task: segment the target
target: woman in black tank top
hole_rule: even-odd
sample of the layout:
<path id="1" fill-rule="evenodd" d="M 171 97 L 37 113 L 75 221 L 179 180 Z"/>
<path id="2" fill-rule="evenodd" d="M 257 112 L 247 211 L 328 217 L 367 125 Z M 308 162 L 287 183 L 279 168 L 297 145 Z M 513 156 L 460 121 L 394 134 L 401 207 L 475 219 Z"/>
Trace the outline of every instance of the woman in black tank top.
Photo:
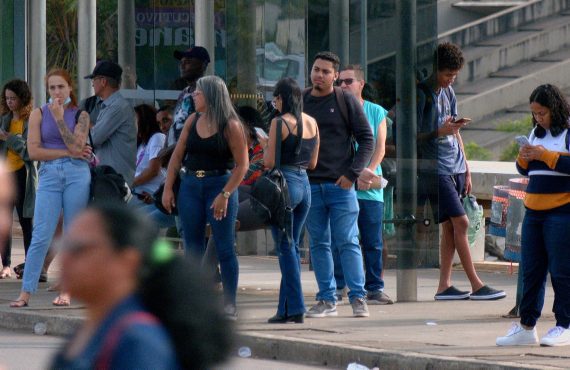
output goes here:
<path id="1" fill-rule="evenodd" d="M 238 263 L 234 247 L 235 241 L 235 228 L 238 206 L 237 188 L 245 175 L 249 165 L 246 139 L 243 127 L 233 107 L 225 83 L 217 76 L 207 76 L 199 79 L 193 97 L 197 112 L 188 117 L 169 164 L 162 201 L 166 210 L 170 211 L 177 206 L 184 235 L 186 254 L 201 258 L 205 250 L 205 235 L 206 225 L 210 224 L 221 269 L 226 314 L 231 320 L 237 317 L 236 298 L 238 275 Z M 180 190 L 177 201 L 174 196 L 172 187 L 179 172 L 181 177 Z"/>
<path id="2" fill-rule="evenodd" d="M 281 151 L 281 169 L 287 182 L 293 218 L 292 239 L 290 243 L 287 237 L 275 227 L 271 228 L 277 249 L 282 276 L 278 307 L 276 315 L 269 319 L 268 323 L 285 323 L 291 321 L 297 323 L 302 323 L 304 319 L 305 308 L 301 285 L 300 272 L 299 239 L 311 204 L 311 192 L 306 170 L 315 168 L 317 161 L 319 142 L 318 128 L 315 120 L 311 117 L 302 113 L 302 92 L 295 80 L 290 78 L 285 78 L 278 82 L 274 91 L 274 106 L 281 114 L 271 122 L 269 138 L 264 140 L 266 147 L 264 154 L 264 161 L 265 167 L 270 168 L 274 167 L 278 124 L 278 120 L 282 122 L 281 132 L 282 136 Z"/>

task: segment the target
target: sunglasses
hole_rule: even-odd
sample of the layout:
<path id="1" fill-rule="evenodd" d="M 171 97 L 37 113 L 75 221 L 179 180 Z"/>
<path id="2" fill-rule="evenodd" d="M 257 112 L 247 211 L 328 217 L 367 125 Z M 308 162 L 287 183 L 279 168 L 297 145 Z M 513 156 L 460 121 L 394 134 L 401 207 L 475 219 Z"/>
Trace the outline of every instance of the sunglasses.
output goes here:
<path id="1" fill-rule="evenodd" d="M 355 80 L 354 78 L 349 78 L 345 79 L 338 79 L 337 82 L 338 86 L 341 86 L 343 82 L 344 83 L 348 86 L 352 84 Z"/>

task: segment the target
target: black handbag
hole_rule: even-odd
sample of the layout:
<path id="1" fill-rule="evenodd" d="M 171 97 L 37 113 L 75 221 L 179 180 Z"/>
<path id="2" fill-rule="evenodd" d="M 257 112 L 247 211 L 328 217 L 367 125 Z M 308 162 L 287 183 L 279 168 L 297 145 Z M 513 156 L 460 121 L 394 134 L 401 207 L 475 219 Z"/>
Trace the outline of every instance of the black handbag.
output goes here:
<path id="1" fill-rule="evenodd" d="M 172 208 L 172 212 L 170 213 L 165 209 L 162 202 L 162 198 L 164 190 L 164 182 L 159 187 L 154 193 L 153 196 L 155 207 L 162 212 L 169 215 L 178 215 L 177 207 Z M 177 201 L 181 182 L 180 174 L 179 176 L 178 174 L 172 187 L 175 199 Z"/>
<path id="2" fill-rule="evenodd" d="M 286 180 L 280 168 L 281 163 L 281 144 L 282 138 L 281 134 L 282 126 L 282 119 L 278 117 L 276 133 L 275 164 L 273 168 L 264 172 L 256 181 L 252 186 L 250 202 L 253 212 L 261 219 L 265 222 L 277 227 L 290 241 L 292 238 L 292 211 L 287 184 Z"/>

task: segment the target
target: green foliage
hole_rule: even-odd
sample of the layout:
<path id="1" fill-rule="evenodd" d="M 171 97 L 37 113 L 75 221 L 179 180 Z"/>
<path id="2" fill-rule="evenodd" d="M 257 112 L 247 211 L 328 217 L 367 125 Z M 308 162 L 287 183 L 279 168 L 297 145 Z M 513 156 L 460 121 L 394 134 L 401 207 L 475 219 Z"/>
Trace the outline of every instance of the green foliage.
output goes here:
<path id="1" fill-rule="evenodd" d="M 72 76 L 76 76 L 77 58 L 77 0 L 48 0 L 46 6 L 46 40 L 47 48 L 46 65 L 48 71 L 53 68 L 63 68 L 71 72 Z"/>
<path id="2" fill-rule="evenodd" d="M 471 141 L 464 145 L 465 153 L 468 160 L 480 160 L 484 161 L 492 159 L 492 155 L 490 151 L 482 147 L 476 143 Z"/>
<path id="3" fill-rule="evenodd" d="M 497 130 L 504 132 L 512 133 L 514 140 L 514 136 L 521 135 L 527 136 L 532 129 L 533 125 L 532 121 L 532 117 L 530 115 L 522 119 L 516 120 L 508 121 L 501 123 L 497 126 Z M 503 149 L 498 160 L 511 162 L 516 160 L 519 151 L 519 147 L 517 143 L 513 141 L 510 145 Z"/>
<path id="4" fill-rule="evenodd" d="M 518 155 L 519 149 L 519 145 L 515 142 L 513 142 L 501 152 L 499 160 L 502 161 L 506 161 L 510 162 L 515 161 Z"/>
<path id="5" fill-rule="evenodd" d="M 532 120 L 532 116 L 528 116 L 519 120 L 513 120 L 500 123 L 497 127 L 498 131 L 506 132 L 510 132 L 519 135 L 528 135 L 531 130 L 533 126 Z"/>

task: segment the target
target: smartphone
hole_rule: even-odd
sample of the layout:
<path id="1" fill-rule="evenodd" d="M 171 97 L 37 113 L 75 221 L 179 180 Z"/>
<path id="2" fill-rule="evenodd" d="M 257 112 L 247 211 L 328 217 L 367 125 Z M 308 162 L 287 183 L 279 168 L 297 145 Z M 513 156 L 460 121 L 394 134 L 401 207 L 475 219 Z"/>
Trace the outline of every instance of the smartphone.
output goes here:
<path id="1" fill-rule="evenodd" d="M 463 117 L 464 118 L 459 118 L 454 120 L 454 123 L 459 124 L 466 125 L 472 121 L 472 119 L 471 118 Z"/>
<path id="2" fill-rule="evenodd" d="M 258 136 L 264 139 L 268 139 L 268 134 L 262 129 L 258 127 L 255 127 L 255 130 Z"/>
<path id="3" fill-rule="evenodd" d="M 520 147 L 527 146 L 525 145 L 530 145 L 530 143 L 527 137 L 522 135 L 515 137 L 515 140 L 519 146 Z"/>

